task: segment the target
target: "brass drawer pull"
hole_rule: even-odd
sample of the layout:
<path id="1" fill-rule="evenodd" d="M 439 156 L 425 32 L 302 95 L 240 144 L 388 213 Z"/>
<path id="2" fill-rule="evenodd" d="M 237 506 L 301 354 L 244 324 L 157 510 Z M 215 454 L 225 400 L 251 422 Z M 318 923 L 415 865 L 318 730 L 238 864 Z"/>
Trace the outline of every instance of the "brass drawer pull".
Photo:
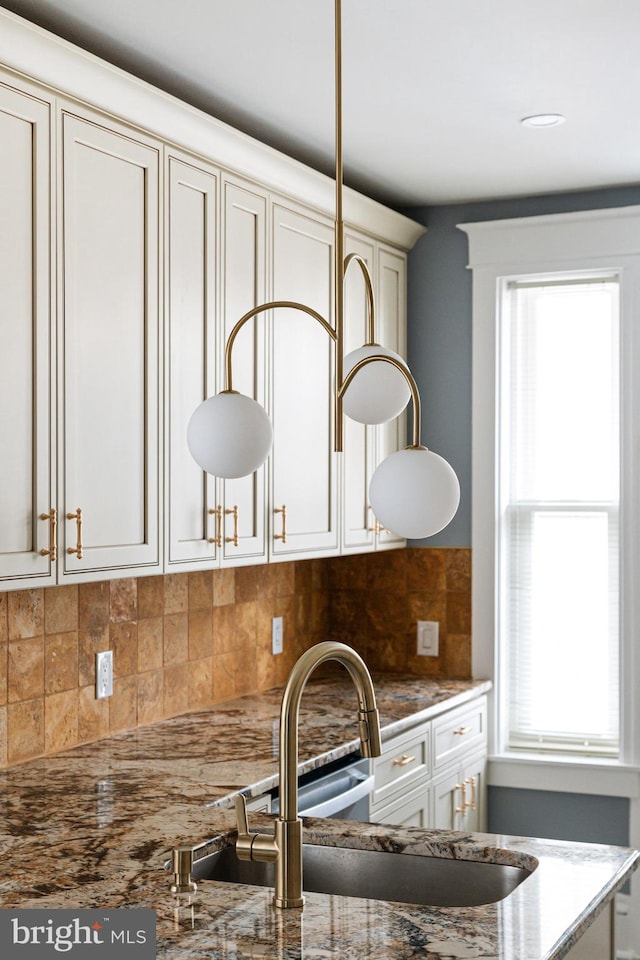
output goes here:
<path id="1" fill-rule="evenodd" d="M 455 808 L 455 813 L 459 813 L 463 815 L 466 813 L 467 806 L 466 795 L 466 780 L 461 783 L 456 783 L 454 790 L 461 790 L 461 806 Z"/>
<path id="2" fill-rule="evenodd" d="M 416 758 L 415 756 L 410 756 L 403 754 L 401 758 L 393 760 L 393 765 L 403 767 L 410 763 L 415 762 Z"/>
<path id="3" fill-rule="evenodd" d="M 459 728 L 453 731 L 453 735 L 459 735 L 461 736 L 471 732 L 472 728 L 464 725 Z"/>
<path id="4" fill-rule="evenodd" d="M 217 507 L 208 509 L 209 515 L 215 516 L 215 535 L 208 538 L 208 542 L 214 544 L 219 548 L 221 545 L 221 523 L 222 507 L 218 505 Z"/>
<path id="5" fill-rule="evenodd" d="M 225 543 L 232 543 L 237 548 L 239 544 L 238 523 L 238 506 L 234 505 L 232 509 L 225 509 L 225 515 L 233 515 L 233 535 L 230 537 L 225 537 Z"/>
<path id="6" fill-rule="evenodd" d="M 274 513 L 282 515 L 282 530 L 281 534 L 274 534 L 274 540 L 282 540 L 283 544 L 287 542 L 287 509 L 284 503 L 281 508 L 274 508 Z"/>
<path id="7" fill-rule="evenodd" d="M 57 557 L 57 512 L 56 508 L 52 508 L 49 514 L 44 513 L 40 514 L 40 520 L 48 520 L 50 523 L 50 544 L 49 549 L 41 549 L 40 554 L 43 556 L 49 556 L 51 561 L 56 561 Z"/>
<path id="8" fill-rule="evenodd" d="M 76 513 L 67 513 L 67 519 L 71 520 L 75 519 L 77 528 L 77 542 L 76 547 L 69 547 L 67 552 L 70 554 L 76 554 L 79 560 L 83 558 L 83 551 L 82 532 L 83 520 L 81 508 L 77 508 Z"/>

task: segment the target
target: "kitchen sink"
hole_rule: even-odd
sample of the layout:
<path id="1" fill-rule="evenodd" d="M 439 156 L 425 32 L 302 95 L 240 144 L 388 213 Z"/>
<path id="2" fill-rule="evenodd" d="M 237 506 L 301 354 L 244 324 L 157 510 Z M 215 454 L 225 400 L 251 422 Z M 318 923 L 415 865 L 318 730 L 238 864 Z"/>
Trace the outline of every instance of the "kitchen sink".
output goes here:
<path id="1" fill-rule="evenodd" d="M 508 895 L 531 874 L 531 870 L 522 867 L 488 862 L 452 859 L 318 845 L 304 844 L 303 849 L 303 891 L 432 906 L 475 906 L 499 901 Z M 192 875 L 195 880 L 203 879 L 264 886 L 274 886 L 274 864 L 239 860 L 232 845 L 200 859 L 193 866 Z"/>

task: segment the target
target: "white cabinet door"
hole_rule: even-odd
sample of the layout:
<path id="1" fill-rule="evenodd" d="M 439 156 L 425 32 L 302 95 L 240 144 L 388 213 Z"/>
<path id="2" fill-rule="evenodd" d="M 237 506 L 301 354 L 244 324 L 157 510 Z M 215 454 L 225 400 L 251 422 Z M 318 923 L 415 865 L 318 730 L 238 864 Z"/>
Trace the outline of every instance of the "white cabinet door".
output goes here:
<path id="1" fill-rule="evenodd" d="M 52 349 L 50 303 L 50 226 L 51 222 L 50 183 L 50 104 L 0 84 L 0 433 L 3 445 L 0 461 L 0 576 L 3 589 L 53 582 L 55 567 L 50 556 L 40 553 L 50 549 L 51 524 L 39 517 L 56 507 L 52 473 L 51 402 Z"/>
<path id="2" fill-rule="evenodd" d="M 222 333 L 219 349 L 222 362 L 226 339 L 236 322 L 249 310 L 266 301 L 266 230 L 267 208 L 266 198 L 241 184 L 225 182 L 223 197 L 223 259 L 222 280 L 223 284 Z M 267 559 L 266 520 L 266 465 L 250 476 L 226 481 L 222 484 L 221 506 L 223 523 L 222 564 L 256 563 Z M 235 342 L 233 353 L 233 387 L 265 405 L 266 341 L 268 317 L 262 314 L 242 327 Z M 220 382 L 222 386 L 224 375 L 220 369 Z"/>
<path id="3" fill-rule="evenodd" d="M 123 130 L 107 129 L 100 122 L 63 113 L 62 150 L 62 217 L 61 269 L 63 362 L 62 369 L 64 437 L 61 449 L 63 502 L 60 540 L 65 574 L 93 577 L 124 567 L 132 573 L 159 566 L 158 273 L 158 151 L 151 143 L 141 142 Z M 81 542 L 75 512 L 82 510 L 83 525 Z"/>
<path id="4" fill-rule="evenodd" d="M 449 830 L 461 830 L 467 832 L 476 832 L 484 829 L 484 814 L 486 751 L 460 762 L 460 764 L 446 769 L 435 778 L 433 786 L 433 820 L 430 825 L 435 828 Z"/>
<path id="5" fill-rule="evenodd" d="M 380 248 L 378 261 L 377 334 L 378 342 L 394 350 L 402 356 L 406 356 L 406 257 L 398 252 L 385 248 Z M 406 446 L 406 414 L 378 427 L 376 465 L 392 453 Z M 390 531 L 381 529 L 378 535 L 377 548 L 401 546 L 405 541 Z"/>
<path id="6" fill-rule="evenodd" d="M 342 521 L 341 544 L 343 553 L 356 552 L 373 549 L 375 542 L 374 519 L 369 507 L 368 494 L 369 484 L 375 464 L 375 428 L 368 427 L 345 416 L 344 421 L 344 449 L 341 458 L 342 478 L 342 492 L 341 517 Z M 348 271 L 345 283 L 345 354 L 360 347 L 367 339 L 368 300 L 363 274 L 357 263 L 352 263 Z M 374 281 L 375 248 L 373 244 L 352 234 L 347 234 L 345 240 L 346 255 L 357 254 L 366 262 Z"/>
<path id="7" fill-rule="evenodd" d="M 311 553 L 335 553 L 338 547 L 337 520 L 336 455 L 333 451 L 333 341 L 318 322 L 305 313 L 290 309 L 279 309 L 273 317 L 271 372 L 271 409 L 274 431 L 271 489 L 271 556 L 304 556 Z M 273 211 L 273 295 L 276 300 L 298 301 L 313 308 L 328 321 L 332 323 L 333 227 L 318 216 L 276 205 Z"/>
<path id="8" fill-rule="evenodd" d="M 172 155 L 168 160 L 165 275 L 166 329 L 166 439 L 168 458 L 167 496 L 167 569 L 192 569 L 217 563 L 217 549 L 216 480 L 201 470 L 191 456 L 186 443 L 187 424 L 192 413 L 203 400 L 216 392 L 216 316 L 218 175 L 215 170 L 199 168 Z"/>

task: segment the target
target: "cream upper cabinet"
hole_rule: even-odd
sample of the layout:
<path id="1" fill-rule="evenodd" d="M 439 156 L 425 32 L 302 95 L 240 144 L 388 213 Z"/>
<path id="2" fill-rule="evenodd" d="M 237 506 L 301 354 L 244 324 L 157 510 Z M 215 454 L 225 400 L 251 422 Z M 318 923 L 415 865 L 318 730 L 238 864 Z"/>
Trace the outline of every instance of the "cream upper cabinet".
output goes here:
<path id="1" fill-rule="evenodd" d="M 338 548 L 338 529 L 336 455 L 333 450 L 333 407 L 332 403 L 333 341 L 320 324 L 306 313 L 287 308 L 274 311 L 271 344 L 271 412 L 274 431 L 274 444 L 271 456 L 271 556 L 303 556 L 307 553 L 336 553 Z M 276 204 L 273 209 L 273 296 L 275 300 L 297 301 L 314 309 L 331 324 L 333 320 L 332 288 L 334 231 L 331 222 L 302 210 Z"/>
<path id="2" fill-rule="evenodd" d="M 186 443 L 187 424 L 192 413 L 201 402 L 216 391 L 217 323 L 218 204 L 219 174 L 215 169 L 193 164 L 175 156 L 168 156 L 166 170 L 165 271 L 166 336 L 165 346 L 166 394 L 167 505 L 166 560 L 168 570 L 191 569 L 218 561 L 220 535 L 215 478 L 203 473 L 191 456 Z"/>
<path id="3" fill-rule="evenodd" d="M 39 518 L 56 509 L 51 458 L 52 440 L 51 397 L 53 340 L 50 334 L 51 272 L 50 239 L 51 204 L 50 177 L 50 105 L 37 97 L 0 85 L 0 432 L 3 444 L 0 467 L 0 574 L 6 588 L 51 583 L 56 568 L 47 552 L 54 540 L 55 524 Z"/>
<path id="4" fill-rule="evenodd" d="M 225 482 L 202 474 L 190 457 L 185 438 L 188 419 L 201 400 L 224 387 L 224 342 L 239 317 L 267 300 L 301 301 L 334 324 L 334 190 L 331 181 L 110 67 L 42 31 L 35 33 L 0 11 L 0 20 L 16 42 L 0 39 L 0 422 L 5 443 L 0 477 L 0 589 L 324 555 L 402 544 L 397 538 L 377 534 L 366 500 L 370 474 L 383 454 L 404 443 L 404 427 L 366 428 L 346 420 L 345 453 L 334 453 L 333 395 L 334 353 L 331 337 L 309 314 L 285 308 L 260 315 L 241 330 L 233 352 L 233 386 L 264 404 L 274 423 L 274 446 L 266 465 L 249 477 Z M 419 224 L 347 190 L 347 252 L 357 252 L 368 262 L 377 287 L 379 341 L 404 351 L 404 254 L 423 231 Z M 363 279 L 353 266 L 346 285 L 348 351 L 364 340 L 366 309 Z M 92 89 L 99 95 L 99 108 L 85 99 Z"/>
<path id="5" fill-rule="evenodd" d="M 237 183 L 222 180 L 216 168 L 173 154 L 167 160 L 166 283 L 166 350 L 168 479 L 167 484 L 167 567 L 172 570 L 193 569 L 227 563 L 257 562 L 265 557 L 265 467 L 248 477 L 224 481 L 203 473 L 190 455 L 186 442 L 187 424 L 192 413 L 202 401 L 224 387 L 224 342 L 237 320 L 265 298 L 266 198 Z M 260 317 L 246 325 L 238 335 L 233 352 L 233 388 L 264 402 L 266 318 Z"/>
<path id="6" fill-rule="evenodd" d="M 223 237 L 222 286 L 222 336 L 219 346 L 220 385 L 224 382 L 222 368 L 226 338 L 240 318 L 254 307 L 266 301 L 266 245 L 267 199 L 257 191 L 236 182 L 225 181 L 223 188 L 222 231 Z M 267 559 L 266 516 L 266 469 L 264 465 L 248 477 L 227 480 L 223 483 L 220 497 L 223 564 L 257 563 Z M 238 335 L 233 350 L 233 388 L 265 405 L 266 400 L 266 364 L 267 316 L 265 312 L 245 324 Z"/>
<path id="7" fill-rule="evenodd" d="M 406 356 L 406 258 L 403 253 L 380 246 L 378 254 L 377 289 L 377 338 L 380 343 L 394 350 L 402 356 Z M 406 414 L 377 427 L 376 465 L 392 453 L 406 446 Z M 377 532 L 377 548 L 399 547 L 404 543 L 403 539 L 381 527 Z"/>
<path id="8" fill-rule="evenodd" d="M 342 505 L 341 510 L 341 549 L 346 553 L 373 549 L 375 542 L 375 521 L 369 506 L 368 495 L 369 484 L 375 464 L 375 428 L 362 424 L 344 416 L 344 448 L 341 458 Z M 345 354 L 362 346 L 367 338 L 368 297 L 363 273 L 357 263 L 350 263 L 345 280 Z M 376 249 L 373 242 L 349 232 L 345 238 L 345 255 L 356 254 L 365 261 L 375 284 Z"/>
<path id="9" fill-rule="evenodd" d="M 121 568 L 135 572 L 159 568 L 159 443 L 158 240 L 159 160 L 157 147 L 93 118 L 62 114 L 61 200 L 59 280 L 62 359 L 60 375 L 63 433 L 59 447 L 60 488 L 63 493 L 59 531 L 64 575 L 97 576 Z"/>

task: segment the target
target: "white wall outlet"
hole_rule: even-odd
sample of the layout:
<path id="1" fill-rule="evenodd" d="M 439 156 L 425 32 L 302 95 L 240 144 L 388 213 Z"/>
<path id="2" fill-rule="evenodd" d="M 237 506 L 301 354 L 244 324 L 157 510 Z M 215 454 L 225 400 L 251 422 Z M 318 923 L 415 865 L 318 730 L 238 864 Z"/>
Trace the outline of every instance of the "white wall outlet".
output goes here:
<path id="1" fill-rule="evenodd" d="M 283 616 L 272 618 L 272 654 L 277 655 L 283 653 Z"/>
<path id="2" fill-rule="evenodd" d="M 417 621 L 417 655 L 437 657 L 439 652 L 439 623 L 435 621 Z"/>
<path id="3" fill-rule="evenodd" d="M 104 651 L 96 654 L 96 698 L 105 698 L 113 695 L 113 651 Z"/>

